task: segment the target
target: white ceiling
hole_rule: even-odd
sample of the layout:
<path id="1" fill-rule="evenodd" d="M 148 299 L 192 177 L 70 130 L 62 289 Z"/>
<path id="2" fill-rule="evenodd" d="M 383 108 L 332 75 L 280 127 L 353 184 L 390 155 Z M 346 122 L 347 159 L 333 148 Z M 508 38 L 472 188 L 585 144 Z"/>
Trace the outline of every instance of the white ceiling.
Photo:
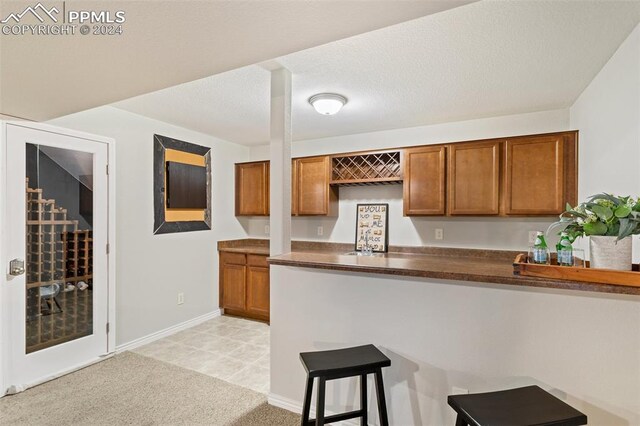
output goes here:
<path id="1" fill-rule="evenodd" d="M 571 105 L 640 20 L 640 1 L 489 1 L 485 0 L 422 18 L 284 56 L 276 59 L 293 73 L 293 139 L 299 140 L 567 107 Z M 117 103 L 116 107 L 247 145 L 265 144 L 269 139 L 269 73 L 259 66 L 253 65 Z M 314 112 L 306 100 L 313 94 L 326 91 L 341 93 L 350 100 L 337 116 L 322 116 Z"/>
<path id="2" fill-rule="evenodd" d="M 35 120 L 46 120 L 139 95 L 263 61 L 304 49 L 455 7 L 475 0 L 365 0 L 316 1 L 300 0 L 194 0 L 169 1 L 76 0 L 66 3 L 66 10 L 110 11 L 124 10 L 126 19 L 122 25 L 123 35 L 80 35 L 62 36 L 26 35 L 22 36 L 4 35 L 0 36 L 0 113 Z M 33 5 L 36 1 L 2 1 L 0 5 L 0 20 Z M 46 6 L 65 10 L 62 0 L 45 2 Z M 35 17 L 28 14 L 19 24 L 39 24 Z"/>

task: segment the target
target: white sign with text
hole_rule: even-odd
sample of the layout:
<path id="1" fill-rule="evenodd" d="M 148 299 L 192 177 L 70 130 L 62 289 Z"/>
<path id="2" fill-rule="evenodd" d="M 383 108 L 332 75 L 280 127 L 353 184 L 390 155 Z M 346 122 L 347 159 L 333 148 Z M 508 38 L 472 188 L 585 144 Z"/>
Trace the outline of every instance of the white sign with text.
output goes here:
<path id="1" fill-rule="evenodd" d="M 388 216 L 388 204 L 357 204 L 356 237 L 356 250 L 361 250 L 367 244 L 371 247 L 374 252 L 386 252 L 388 248 L 388 234 L 387 230 Z"/>

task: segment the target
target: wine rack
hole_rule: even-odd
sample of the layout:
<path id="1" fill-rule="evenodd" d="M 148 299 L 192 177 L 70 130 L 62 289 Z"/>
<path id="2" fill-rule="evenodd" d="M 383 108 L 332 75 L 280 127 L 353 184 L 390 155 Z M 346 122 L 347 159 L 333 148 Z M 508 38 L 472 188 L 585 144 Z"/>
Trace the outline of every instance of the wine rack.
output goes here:
<path id="1" fill-rule="evenodd" d="M 402 183 L 401 151 L 381 151 L 379 152 L 373 152 L 343 155 L 331 157 L 332 174 L 330 184 L 335 185 L 349 186 L 362 185 L 374 185 Z"/>
<path id="2" fill-rule="evenodd" d="M 90 334 L 92 330 L 92 316 L 93 250 L 92 231 L 79 229 L 79 221 L 69 219 L 67 209 L 57 206 L 55 200 L 43 198 L 43 189 L 30 187 L 27 178 L 26 193 L 26 270 L 27 352 L 28 353 Z M 59 285 L 59 291 L 48 296 L 43 296 L 42 288 L 51 286 L 55 284 Z M 81 280 L 88 286 L 82 290 L 77 286 Z"/>

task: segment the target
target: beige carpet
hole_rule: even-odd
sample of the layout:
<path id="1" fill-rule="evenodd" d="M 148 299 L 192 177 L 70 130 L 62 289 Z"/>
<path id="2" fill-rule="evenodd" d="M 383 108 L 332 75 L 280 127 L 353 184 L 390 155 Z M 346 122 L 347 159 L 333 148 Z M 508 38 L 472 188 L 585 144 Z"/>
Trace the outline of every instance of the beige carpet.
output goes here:
<path id="1" fill-rule="evenodd" d="M 299 425 L 300 419 L 299 415 L 267 405 L 265 395 L 189 370 L 129 352 L 125 352 L 107 360 L 18 394 L 0 399 L 0 425 L 228 425 L 232 426 L 251 425 Z"/>

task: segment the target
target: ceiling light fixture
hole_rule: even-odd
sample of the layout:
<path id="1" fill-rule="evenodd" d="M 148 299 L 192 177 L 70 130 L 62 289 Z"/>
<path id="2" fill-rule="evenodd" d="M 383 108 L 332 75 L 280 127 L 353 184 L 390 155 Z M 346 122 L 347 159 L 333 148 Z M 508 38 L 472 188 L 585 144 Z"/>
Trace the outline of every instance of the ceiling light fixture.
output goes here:
<path id="1" fill-rule="evenodd" d="M 314 108 L 317 112 L 323 115 L 333 115 L 339 112 L 343 106 L 347 103 L 347 98 L 341 95 L 332 93 L 322 93 L 311 96 L 308 101 Z"/>

